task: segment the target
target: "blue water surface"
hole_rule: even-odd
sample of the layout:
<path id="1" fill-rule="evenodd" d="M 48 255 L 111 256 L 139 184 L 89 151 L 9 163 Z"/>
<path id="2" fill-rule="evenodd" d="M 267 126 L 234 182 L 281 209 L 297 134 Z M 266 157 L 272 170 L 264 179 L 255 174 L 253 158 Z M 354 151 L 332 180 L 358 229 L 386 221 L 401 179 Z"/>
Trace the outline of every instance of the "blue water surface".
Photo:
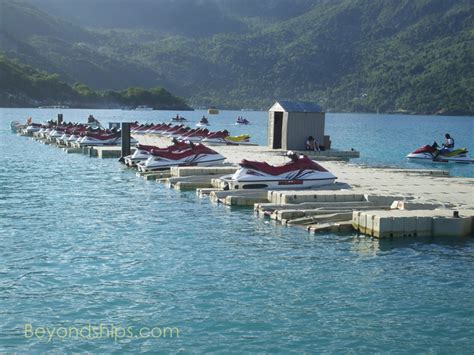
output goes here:
<path id="1" fill-rule="evenodd" d="M 51 119 L 57 112 L 45 110 L 0 109 L 0 352 L 111 352 L 216 353 L 269 352 L 281 353 L 344 352 L 406 352 L 471 353 L 474 343 L 474 290 L 474 239 L 427 239 L 380 241 L 354 235 L 309 235 L 302 229 L 284 227 L 256 217 L 248 209 L 230 209 L 198 198 L 192 192 L 180 193 L 154 182 L 142 180 L 113 160 L 101 160 L 65 152 L 9 133 L 9 121 L 32 115 L 35 120 Z M 424 126 L 435 126 L 440 117 L 383 117 L 384 124 L 377 125 L 375 115 L 345 115 L 329 114 L 326 125 L 335 145 L 342 148 L 353 147 L 369 154 L 372 149 L 361 149 L 357 142 L 369 140 L 374 151 L 393 152 L 386 161 L 380 154 L 382 164 L 391 164 L 403 149 L 390 144 L 394 137 L 421 135 Z M 179 338 L 114 338 L 104 331 L 101 338 L 70 336 L 48 339 L 25 334 L 25 324 L 35 327 L 77 327 L 103 325 L 127 328 L 177 327 Z M 230 128 L 236 134 L 251 131 L 258 142 L 264 142 L 266 134 L 266 112 L 225 112 L 210 118 L 214 129 Z M 83 121 L 90 112 L 103 121 L 131 120 L 156 121 L 167 119 L 177 113 L 151 112 L 64 110 L 65 120 Z M 452 118 L 464 125 L 464 129 L 450 130 L 459 143 L 473 126 L 470 118 Z M 389 120 L 421 121 L 404 131 L 395 131 Z M 255 123 L 248 127 L 235 127 L 231 123 L 239 113 Z M 441 120 L 439 129 L 425 132 L 427 136 L 442 135 L 446 129 Z M 197 122 L 203 112 L 182 113 Z"/>

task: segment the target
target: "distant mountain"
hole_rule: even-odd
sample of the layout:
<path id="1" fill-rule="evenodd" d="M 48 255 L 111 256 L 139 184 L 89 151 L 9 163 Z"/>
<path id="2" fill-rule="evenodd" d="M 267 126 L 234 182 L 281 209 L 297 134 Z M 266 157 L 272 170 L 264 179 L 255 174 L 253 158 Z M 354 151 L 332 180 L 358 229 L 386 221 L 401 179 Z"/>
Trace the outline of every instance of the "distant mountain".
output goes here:
<path id="1" fill-rule="evenodd" d="M 242 33 L 248 31 L 248 26 L 241 18 L 260 18 L 284 20 L 301 14 L 310 9 L 318 0 L 177 0 L 28 0 L 29 3 L 53 15 L 86 27 L 114 29 L 141 29 L 154 30 L 163 34 L 182 35 L 192 37 L 208 36 L 220 33 Z"/>
<path id="2" fill-rule="evenodd" d="M 24 1 L 10 0 L 0 0 L 0 51 L 11 57 L 18 58 L 21 62 L 49 72 L 58 73 L 62 79 L 70 83 L 79 82 L 86 82 L 89 86 L 99 89 L 121 89 L 132 86 L 142 86 L 149 87 L 160 86 L 169 87 L 168 83 L 160 77 L 154 69 L 145 67 L 139 63 L 131 61 L 124 57 L 112 57 L 101 53 L 101 47 L 109 38 L 97 32 L 93 32 L 74 24 L 49 15 L 45 12 Z"/>
<path id="3" fill-rule="evenodd" d="M 0 107 L 32 107 L 61 104 L 72 107 L 113 108 L 125 107 L 130 108 L 142 105 L 150 106 L 156 109 L 170 109 L 187 110 L 191 109 L 182 99 L 175 97 L 163 88 L 153 88 L 148 90 L 141 88 L 131 88 L 121 91 L 96 92 L 82 84 L 77 84 L 73 87 L 59 80 L 59 75 L 41 72 L 29 66 L 22 65 L 0 54 Z"/>
<path id="4" fill-rule="evenodd" d="M 230 0 L 27 0 L 0 0 L 0 47 L 8 56 L 47 71 L 57 73 L 68 83 L 81 82 L 95 89 L 119 89 L 131 86 L 166 87 L 198 106 L 215 105 L 232 108 L 251 107 L 266 108 L 276 99 L 313 100 L 332 110 L 365 112 L 405 110 L 417 113 L 474 114 L 474 43 L 474 4 L 469 0 Z"/>

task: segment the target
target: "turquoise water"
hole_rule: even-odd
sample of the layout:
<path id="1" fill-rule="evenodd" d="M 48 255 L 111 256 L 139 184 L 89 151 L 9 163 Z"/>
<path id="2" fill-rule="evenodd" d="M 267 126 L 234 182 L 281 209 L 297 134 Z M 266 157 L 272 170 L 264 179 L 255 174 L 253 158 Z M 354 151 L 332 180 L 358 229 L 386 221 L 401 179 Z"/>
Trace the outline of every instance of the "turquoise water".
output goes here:
<path id="1" fill-rule="evenodd" d="M 190 193 L 180 193 L 153 182 L 140 179 L 113 160 L 102 160 L 74 154 L 68 155 L 58 149 L 9 133 L 9 120 L 26 117 L 32 111 L 35 117 L 51 118 L 53 111 L 0 109 L 0 352 L 170 352 L 174 353 L 311 352 L 415 352 L 470 353 L 474 344 L 473 270 L 474 262 L 474 242 L 472 238 L 450 241 L 439 239 L 391 241 L 377 241 L 366 237 L 327 235 L 312 236 L 297 228 L 286 228 L 255 217 L 251 211 L 214 205 Z M 47 328 L 93 326 L 102 325 L 137 329 L 159 327 L 177 327 L 179 338 L 121 338 L 119 330 L 115 341 L 106 331 L 101 338 L 58 336 L 49 341 L 25 334 L 25 324 Z M 112 121 L 134 117 L 140 120 L 158 121 L 164 112 L 92 111 L 99 118 Z M 232 127 L 232 132 L 238 133 L 251 129 L 258 140 L 264 139 L 265 113 L 248 113 L 244 115 L 257 123 L 250 127 Z M 341 130 L 340 126 L 359 116 L 333 114 L 328 120 L 328 130 Z M 66 120 L 84 120 L 90 111 L 68 110 L 64 112 Z M 229 117 L 210 118 L 217 129 L 233 119 Z M 368 125 L 353 123 L 356 128 L 367 130 Z M 370 122 L 372 117 L 361 116 L 361 121 Z M 455 136 L 458 142 L 463 133 L 461 129 Z M 200 117 L 199 111 L 184 115 Z"/>

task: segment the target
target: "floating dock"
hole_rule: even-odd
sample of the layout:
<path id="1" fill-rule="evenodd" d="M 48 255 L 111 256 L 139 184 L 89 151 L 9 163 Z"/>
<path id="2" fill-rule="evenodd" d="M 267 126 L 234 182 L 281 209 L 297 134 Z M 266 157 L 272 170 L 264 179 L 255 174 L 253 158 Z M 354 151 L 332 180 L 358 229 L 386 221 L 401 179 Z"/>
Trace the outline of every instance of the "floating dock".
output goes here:
<path id="1" fill-rule="evenodd" d="M 311 233 L 325 232 L 336 233 L 360 233 L 376 238 L 414 237 L 429 236 L 460 237 L 474 234 L 474 178 L 449 177 L 448 172 L 442 170 L 389 168 L 352 165 L 341 161 L 359 156 L 357 151 L 341 151 L 311 152 L 310 156 L 316 160 L 326 160 L 322 165 L 338 177 L 337 183 L 310 190 L 225 190 L 225 183 L 220 178 L 235 172 L 241 159 L 265 161 L 271 164 L 280 164 L 286 162 L 283 151 L 273 150 L 260 146 L 233 146 L 221 145 L 212 148 L 227 158 L 226 165 L 211 167 L 174 167 L 167 170 L 136 174 L 147 180 L 155 180 L 177 190 L 195 190 L 199 197 L 227 205 L 253 208 L 258 216 L 272 219 L 282 224 L 306 228 Z M 100 158 L 120 158 L 121 146 L 83 147 L 59 144 L 54 140 L 32 137 L 45 144 L 56 145 L 68 153 L 79 153 Z M 146 135 L 137 137 L 142 144 L 164 146 L 170 143 L 169 139 Z"/>

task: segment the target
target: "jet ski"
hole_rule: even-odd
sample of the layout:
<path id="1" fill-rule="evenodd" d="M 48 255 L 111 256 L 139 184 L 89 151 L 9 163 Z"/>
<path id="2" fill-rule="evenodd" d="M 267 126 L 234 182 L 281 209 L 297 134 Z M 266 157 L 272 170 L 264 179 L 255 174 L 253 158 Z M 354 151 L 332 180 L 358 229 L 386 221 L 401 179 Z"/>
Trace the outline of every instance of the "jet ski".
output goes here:
<path id="1" fill-rule="evenodd" d="M 188 127 L 183 127 L 170 133 L 167 132 L 166 137 L 171 138 L 175 138 L 179 137 L 184 134 L 188 133 L 190 130 L 190 128 Z"/>
<path id="2" fill-rule="evenodd" d="M 465 148 L 461 148 L 439 154 L 439 148 L 438 144 L 434 141 L 433 145 L 426 145 L 418 149 L 411 153 L 406 156 L 407 159 L 413 161 L 425 162 L 436 163 L 450 163 L 448 162 L 471 164 L 469 163 L 474 163 L 474 158 L 469 157 L 467 156 L 468 150 Z"/>
<path id="3" fill-rule="evenodd" d="M 131 167 L 135 166 L 139 163 L 147 160 L 151 155 L 151 150 L 158 151 L 164 151 L 171 152 L 178 151 L 187 147 L 189 147 L 189 144 L 184 142 L 175 141 L 174 144 L 165 148 L 160 148 L 156 146 L 149 145 L 137 144 L 135 152 L 131 155 L 125 157 L 124 162 L 127 166 Z"/>
<path id="4" fill-rule="evenodd" d="M 304 155 L 299 156 L 294 153 L 290 152 L 287 155 L 293 160 L 283 165 L 275 166 L 270 165 L 265 162 L 242 160 L 240 164 L 240 168 L 232 175 L 222 178 L 227 184 L 228 189 L 306 189 L 331 184 L 337 179 L 333 174 L 311 159 Z"/>
<path id="5" fill-rule="evenodd" d="M 25 128 L 25 125 L 20 123 L 19 121 L 11 121 L 10 123 L 10 127 L 12 132 L 15 133 L 19 132 L 21 129 Z M 40 129 L 42 129 L 41 127 Z"/>
<path id="6" fill-rule="evenodd" d="M 161 134 L 161 132 L 162 132 L 170 128 L 171 128 L 172 125 L 170 124 L 161 123 L 156 125 L 155 125 L 150 128 L 146 131 L 146 134 Z"/>
<path id="7" fill-rule="evenodd" d="M 146 161 L 137 164 L 138 170 L 141 172 L 147 172 L 159 170 L 168 169 L 173 166 L 211 166 L 220 164 L 226 159 L 223 156 L 211 149 L 201 144 L 194 144 L 190 143 L 188 147 L 177 152 L 171 152 L 152 150 L 150 151 L 151 155 Z"/>
<path id="8" fill-rule="evenodd" d="M 225 143 L 225 141 L 224 139 L 229 136 L 229 132 L 226 130 L 223 131 L 211 132 L 202 140 L 205 143 Z"/>
<path id="9" fill-rule="evenodd" d="M 236 122 L 235 125 L 248 125 L 251 123 L 248 120 L 242 117 L 238 117 Z"/>
<path id="10" fill-rule="evenodd" d="M 132 129 L 131 128 L 131 133 L 136 134 L 142 135 L 144 134 L 155 125 L 151 123 L 152 124 L 144 124 L 137 126 Z"/>
<path id="11" fill-rule="evenodd" d="M 187 121 L 187 119 L 181 116 L 177 115 L 176 116 L 176 117 L 171 118 L 172 121 L 179 122 L 183 122 Z"/>
<path id="12" fill-rule="evenodd" d="M 243 135 L 233 136 L 228 136 L 224 138 L 225 143 L 229 145 L 230 144 L 240 145 L 251 144 L 250 141 L 250 135 L 246 134 L 241 134 Z"/>
<path id="13" fill-rule="evenodd" d="M 223 130 L 225 131 L 220 131 L 211 133 L 205 138 L 201 142 L 218 145 L 241 145 L 250 144 L 250 136 L 245 134 L 237 136 L 230 136 L 228 130 Z"/>
<path id="14" fill-rule="evenodd" d="M 40 131 L 41 127 L 42 129 L 42 124 L 35 123 L 31 123 L 27 125 L 25 129 L 26 134 L 33 135 L 33 133 Z"/>
<path id="15" fill-rule="evenodd" d="M 108 131 L 104 132 L 103 131 L 99 133 L 86 132 L 84 137 L 80 138 L 77 142 L 80 146 L 94 146 L 115 145 L 121 145 L 121 131 L 113 132 Z M 133 144 L 139 143 L 134 138 L 130 138 L 130 143 Z"/>
<path id="16" fill-rule="evenodd" d="M 193 142 L 199 142 L 201 141 L 208 136 L 209 132 L 207 129 L 206 129 L 198 128 L 200 129 L 193 130 L 179 137 L 178 139 L 181 140 Z"/>
<path id="17" fill-rule="evenodd" d="M 206 117 L 202 117 L 200 121 L 195 125 L 198 127 L 203 127 L 208 126 L 210 125 L 208 119 Z"/>

